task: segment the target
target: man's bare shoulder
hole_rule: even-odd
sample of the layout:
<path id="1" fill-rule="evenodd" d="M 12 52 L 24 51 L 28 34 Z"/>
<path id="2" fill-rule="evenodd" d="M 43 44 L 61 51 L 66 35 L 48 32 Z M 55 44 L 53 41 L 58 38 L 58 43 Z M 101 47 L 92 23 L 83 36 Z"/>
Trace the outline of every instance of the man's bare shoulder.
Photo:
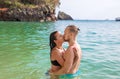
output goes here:
<path id="1" fill-rule="evenodd" d="M 69 46 L 68 50 L 71 51 L 77 50 L 80 49 L 80 45 L 78 44 L 74 44 L 73 46 Z"/>

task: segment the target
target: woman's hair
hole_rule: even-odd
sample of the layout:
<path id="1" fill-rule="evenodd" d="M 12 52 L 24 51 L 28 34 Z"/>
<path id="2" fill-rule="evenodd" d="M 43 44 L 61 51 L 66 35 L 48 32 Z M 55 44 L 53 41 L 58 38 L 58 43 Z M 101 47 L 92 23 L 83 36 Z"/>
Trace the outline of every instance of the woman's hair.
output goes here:
<path id="1" fill-rule="evenodd" d="M 50 40 L 49 44 L 50 48 L 50 53 L 52 50 L 56 45 L 57 44 L 53 41 L 56 40 L 56 36 L 54 35 L 59 31 L 55 31 L 51 33 L 49 39 Z"/>

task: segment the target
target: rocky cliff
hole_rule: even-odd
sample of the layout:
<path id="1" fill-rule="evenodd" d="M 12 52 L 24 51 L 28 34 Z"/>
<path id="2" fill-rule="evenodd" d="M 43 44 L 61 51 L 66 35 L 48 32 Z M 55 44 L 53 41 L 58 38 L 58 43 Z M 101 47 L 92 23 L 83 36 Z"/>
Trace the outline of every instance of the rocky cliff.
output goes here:
<path id="1" fill-rule="evenodd" d="M 59 20 L 73 20 L 73 18 L 69 15 L 63 12 L 59 11 L 57 18 Z"/>
<path id="2" fill-rule="evenodd" d="M 60 5 L 59 4 L 59 0 L 0 0 L 0 20 L 3 21 L 41 21 L 39 22 L 48 21 L 55 21 L 56 19 L 55 14 L 55 10 L 56 6 Z"/>

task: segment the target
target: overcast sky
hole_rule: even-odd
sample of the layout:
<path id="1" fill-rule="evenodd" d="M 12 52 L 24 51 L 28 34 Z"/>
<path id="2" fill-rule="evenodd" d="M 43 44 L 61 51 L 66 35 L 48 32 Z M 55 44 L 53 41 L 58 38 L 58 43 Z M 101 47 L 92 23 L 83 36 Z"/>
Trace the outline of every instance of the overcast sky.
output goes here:
<path id="1" fill-rule="evenodd" d="M 75 19 L 115 19 L 116 17 L 120 17 L 120 0 L 60 0 L 61 4 L 59 9 L 58 10 L 62 11 L 70 15 Z"/>

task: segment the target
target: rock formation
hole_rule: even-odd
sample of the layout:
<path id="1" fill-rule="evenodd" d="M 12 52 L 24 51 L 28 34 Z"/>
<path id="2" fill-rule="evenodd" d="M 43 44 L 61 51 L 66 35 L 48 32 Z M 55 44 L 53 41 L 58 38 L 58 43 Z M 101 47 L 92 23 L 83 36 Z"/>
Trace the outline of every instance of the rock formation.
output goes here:
<path id="1" fill-rule="evenodd" d="M 56 19 L 55 13 L 55 9 L 57 5 L 58 2 L 59 4 L 59 0 L 52 0 L 52 3 L 51 0 L 0 0 L 0 21 L 38 21 L 42 22 L 47 21 L 55 21 Z"/>
<path id="2" fill-rule="evenodd" d="M 73 18 L 69 15 L 63 12 L 59 11 L 57 18 L 59 20 L 73 20 Z"/>
<path id="3" fill-rule="evenodd" d="M 44 6 L 44 7 L 30 8 L 9 8 L 5 10 L 0 10 L 0 20 L 3 21 L 41 21 L 39 22 L 44 21 L 55 21 L 56 19 L 54 10 L 51 10 L 48 6 Z"/>

